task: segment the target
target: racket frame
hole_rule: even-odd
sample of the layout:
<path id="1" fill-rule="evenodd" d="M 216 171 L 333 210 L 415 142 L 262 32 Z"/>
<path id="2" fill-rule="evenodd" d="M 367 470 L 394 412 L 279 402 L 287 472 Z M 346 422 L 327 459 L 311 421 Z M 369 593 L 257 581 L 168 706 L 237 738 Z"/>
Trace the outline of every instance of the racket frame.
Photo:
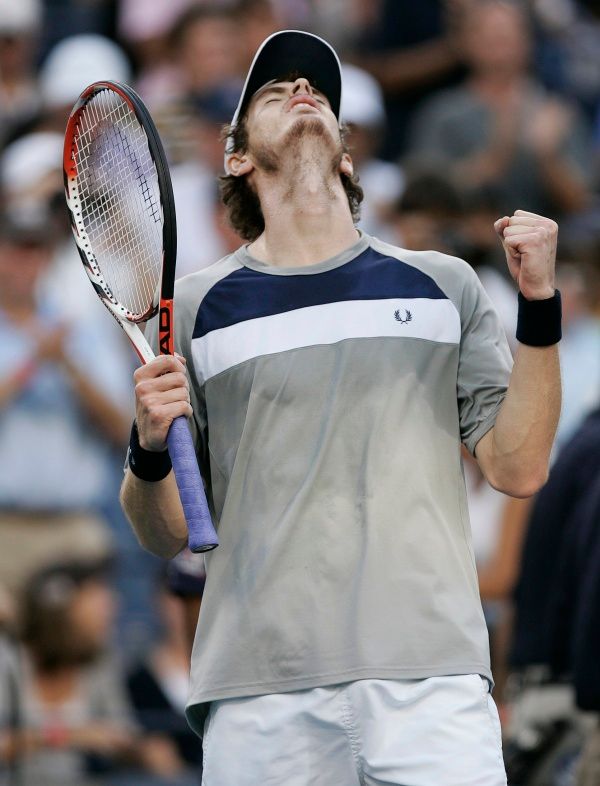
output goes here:
<path id="1" fill-rule="evenodd" d="M 108 80 L 94 83 L 84 90 L 74 106 L 68 119 L 63 157 L 65 192 L 75 242 L 86 273 L 102 302 L 126 333 L 142 363 L 146 364 L 156 357 L 139 326 L 158 314 L 158 338 L 160 354 L 174 355 L 174 326 L 173 303 L 176 255 L 177 251 L 175 206 L 171 181 L 167 161 L 161 141 L 148 111 L 135 91 L 123 83 Z M 143 314 L 134 314 L 118 301 L 102 274 L 86 231 L 82 215 L 75 156 L 78 122 L 87 103 L 101 90 L 110 90 L 117 94 L 134 113 L 146 136 L 150 155 L 156 168 L 163 219 L 162 226 L 163 254 L 160 278 L 158 303 L 154 301 Z M 194 552 L 212 551 L 219 543 L 212 524 L 188 426 L 183 416 L 172 421 L 167 440 L 183 508 L 188 522 L 190 549 Z"/>

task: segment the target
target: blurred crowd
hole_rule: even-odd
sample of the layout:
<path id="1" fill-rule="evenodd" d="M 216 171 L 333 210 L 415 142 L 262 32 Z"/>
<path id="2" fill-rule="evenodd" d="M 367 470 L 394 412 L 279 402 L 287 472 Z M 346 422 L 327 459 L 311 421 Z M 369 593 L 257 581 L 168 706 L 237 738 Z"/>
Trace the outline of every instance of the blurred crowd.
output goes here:
<path id="1" fill-rule="evenodd" d="M 600 786 L 600 221 L 600 1 L 591 0 L 221 0 L 0 0 L 0 622 L 0 784 L 27 786 L 107 784 L 198 784 L 202 753 L 184 720 L 190 638 L 202 591 L 202 567 L 188 554 L 169 567 L 140 550 L 119 509 L 118 490 L 133 411 L 133 352 L 87 282 L 71 238 L 62 191 L 62 139 L 69 110 L 84 87 L 97 79 L 115 79 L 132 85 L 145 100 L 157 124 L 171 165 L 178 224 L 178 276 L 198 270 L 235 249 L 241 242 L 225 221 L 215 180 L 223 168 L 222 125 L 231 119 L 248 66 L 259 43 L 276 29 L 295 28 L 322 34 L 338 49 L 343 65 L 344 89 L 341 112 L 365 197 L 360 225 L 365 231 L 404 248 L 441 250 L 471 263 L 501 316 L 511 346 L 515 349 L 516 293 L 492 227 L 494 219 L 522 208 L 559 221 L 558 285 L 563 298 L 563 407 L 549 482 L 534 500 L 513 500 L 493 491 L 466 452 L 464 462 L 480 590 L 489 627 L 510 786 Z"/>

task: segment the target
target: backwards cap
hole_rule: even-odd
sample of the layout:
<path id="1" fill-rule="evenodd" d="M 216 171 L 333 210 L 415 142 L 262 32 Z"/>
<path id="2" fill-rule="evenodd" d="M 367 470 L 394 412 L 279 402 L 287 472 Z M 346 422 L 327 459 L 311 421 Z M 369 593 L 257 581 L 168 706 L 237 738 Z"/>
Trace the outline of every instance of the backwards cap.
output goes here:
<path id="1" fill-rule="evenodd" d="M 260 46 L 249 69 L 239 102 L 231 122 L 232 132 L 244 113 L 253 95 L 268 83 L 296 72 L 308 79 L 316 88 L 326 96 L 335 115 L 339 119 L 342 85 L 340 61 L 334 49 L 323 39 L 316 35 L 307 32 L 294 30 L 283 30 L 270 35 Z M 230 134 L 226 143 L 225 160 L 233 151 L 233 139 Z"/>

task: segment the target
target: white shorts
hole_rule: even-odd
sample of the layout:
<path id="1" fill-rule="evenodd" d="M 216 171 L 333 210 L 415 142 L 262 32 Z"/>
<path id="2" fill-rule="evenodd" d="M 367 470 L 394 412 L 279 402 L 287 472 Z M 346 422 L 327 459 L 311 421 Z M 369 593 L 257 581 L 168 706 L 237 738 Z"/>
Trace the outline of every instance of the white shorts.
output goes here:
<path id="1" fill-rule="evenodd" d="M 203 786 L 507 786 L 502 757 L 500 724 L 495 704 L 489 693 L 488 682 L 477 674 L 412 680 L 365 680 L 329 687 L 212 702 L 205 727 Z"/>

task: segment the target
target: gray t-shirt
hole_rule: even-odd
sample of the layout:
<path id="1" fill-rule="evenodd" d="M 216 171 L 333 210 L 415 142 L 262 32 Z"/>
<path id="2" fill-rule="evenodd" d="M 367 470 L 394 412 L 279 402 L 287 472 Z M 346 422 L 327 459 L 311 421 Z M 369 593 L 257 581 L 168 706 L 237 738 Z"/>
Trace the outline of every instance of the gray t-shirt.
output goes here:
<path id="1" fill-rule="evenodd" d="M 192 660 L 192 687 L 187 718 L 199 733 L 210 700 L 304 689 L 366 678 L 416 678 L 477 672 L 491 679 L 487 634 L 479 597 L 460 456 L 461 440 L 472 453 L 479 439 L 492 427 L 507 387 L 512 362 L 501 325 L 473 270 L 464 262 L 439 253 L 404 251 L 364 235 L 350 248 L 330 260 L 304 267 L 273 267 L 253 259 L 244 247 L 208 268 L 179 280 L 175 293 L 177 350 L 187 358 L 192 390 L 195 441 L 221 546 L 206 556 L 207 578 Z"/>

